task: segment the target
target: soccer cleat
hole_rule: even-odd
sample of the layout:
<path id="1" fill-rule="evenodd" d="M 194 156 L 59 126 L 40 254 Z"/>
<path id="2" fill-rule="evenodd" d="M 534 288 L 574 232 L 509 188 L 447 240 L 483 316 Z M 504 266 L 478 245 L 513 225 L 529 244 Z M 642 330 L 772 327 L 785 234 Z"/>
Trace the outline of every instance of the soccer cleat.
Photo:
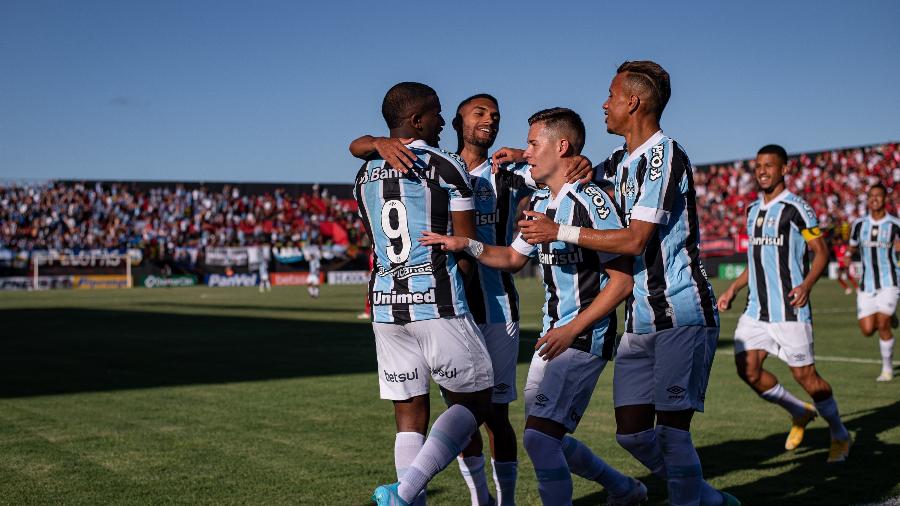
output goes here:
<path id="1" fill-rule="evenodd" d="M 741 502 L 734 496 L 726 492 L 719 490 L 720 493 L 723 499 L 722 506 L 741 506 Z"/>
<path id="2" fill-rule="evenodd" d="M 828 457 L 827 463 L 837 463 L 844 462 L 849 455 L 849 449 L 853 442 L 851 437 L 848 434 L 848 439 L 844 440 L 832 439 Z"/>
<path id="3" fill-rule="evenodd" d="M 631 478 L 632 482 L 632 488 L 627 494 L 620 496 L 609 495 L 607 502 L 607 506 L 635 506 L 647 501 L 648 493 L 646 486 L 637 479 Z"/>
<path id="4" fill-rule="evenodd" d="M 891 370 L 882 370 L 881 374 L 876 378 L 877 383 L 878 382 L 887 382 L 892 381 L 893 377 L 893 371 Z"/>
<path id="5" fill-rule="evenodd" d="M 399 482 L 387 485 L 382 485 L 376 488 L 372 495 L 371 500 L 378 506 L 410 506 L 410 503 L 408 503 L 401 498 L 398 493 Z"/>
<path id="6" fill-rule="evenodd" d="M 805 427 L 819 415 L 811 404 L 805 403 L 805 405 L 807 412 L 801 416 L 792 418 L 792 426 L 785 443 L 785 449 L 789 451 L 796 449 L 801 443 L 804 437 L 805 431 Z"/>
<path id="7" fill-rule="evenodd" d="M 849 287 L 844 290 L 845 295 L 849 295 L 853 293 L 853 289 Z"/>

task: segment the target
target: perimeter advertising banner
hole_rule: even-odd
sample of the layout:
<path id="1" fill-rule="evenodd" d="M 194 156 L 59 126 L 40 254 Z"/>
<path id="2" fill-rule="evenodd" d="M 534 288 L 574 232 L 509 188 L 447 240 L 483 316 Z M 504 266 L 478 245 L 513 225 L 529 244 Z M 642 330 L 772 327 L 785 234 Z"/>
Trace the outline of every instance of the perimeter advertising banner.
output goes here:
<path id="1" fill-rule="evenodd" d="M 126 275 L 75 275 L 70 277 L 72 278 L 72 287 L 76 289 L 107 289 L 128 288 L 128 280 Z"/>
<path id="2" fill-rule="evenodd" d="M 269 275 L 274 286 L 302 286 L 307 284 L 309 273 L 307 272 L 276 272 Z M 322 277 L 320 274 L 320 285 L 322 281 Z"/>
<path id="3" fill-rule="evenodd" d="M 151 288 L 161 288 L 196 286 L 198 283 L 196 276 L 190 275 L 172 275 L 168 276 L 158 275 L 150 275 L 138 278 L 136 286 Z"/>
<path id="4" fill-rule="evenodd" d="M 327 277 L 328 284 L 339 285 L 349 285 L 368 284 L 370 280 L 370 273 L 367 271 L 329 271 Z"/>
<path id="5" fill-rule="evenodd" d="M 259 278 L 257 273 L 248 273 L 246 274 L 234 274 L 230 276 L 219 274 L 208 274 L 205 279 L 207 285 L 211 287 L 252 287 L 258 285 Z"/>
<path id="6" fill-rule="evenodd" d="M 14 276 L 12 277 L 0 277 L 0 290 L 33 290 L 33 277 L 29 276 Z M 45 290 L 48 289 L 68 289 L 73 287 L 72 276 L 39 276 L 38 281 L 39 289 Z"/>

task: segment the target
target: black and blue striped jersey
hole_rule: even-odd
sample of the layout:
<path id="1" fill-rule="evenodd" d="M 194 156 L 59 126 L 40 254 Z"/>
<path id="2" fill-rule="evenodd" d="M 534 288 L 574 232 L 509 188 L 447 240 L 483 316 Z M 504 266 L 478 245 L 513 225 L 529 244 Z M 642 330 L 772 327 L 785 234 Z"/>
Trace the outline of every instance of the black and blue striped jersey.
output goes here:
<path id="1" fill-rule="evenodd" d="M 552 328 L 560 327 L 574 320 L 578 313 L 589 306 L 609 280 L 603 264 L 617 256 L 558 241 L 547 244 L 529 245 L 520 234 L 510 246 L 522 255 L 537 257 L 541 265 L 545 296 L 542 336 Z M 548 189 L 538 190 L 531 198 L 529 209 L 546 214 L 548 218 L 560 224 L 603 230 L 622 229 L 622 223 L 609 196 L 594 183 L 584 184 L 565 184 L 553 199 Z M 608 359 L 612 357 L 617 326 L 615 311 L 596 322 L 574 341 L 570 347 Z"/>
<path id="2" fill-rule="evenodd" d="M 860 278 L 860 289 L 865 293 L 872 293 L 882 288 L 898 286 L 898 280 L 900 276 L 897 253 L 894 248 L 894 243 L 900 239 L 900 218 L 887 214 L 879 220 L 874 220 L 869 214 L 856 220 L 851 227 L 850 246 L 858 248 L 862 267 L 862 274 Z"/>
<path id="3" fill-rule="evenodd" d="M 815 211 L 800 197 L 786 190 L 765 204 L 761 197 L 749 206 L 747 216 L 749 292 L 745 314 L 760 321 L 771 322 L 797 321 L 811 324 L 811 305 L 809 301 L 802 307 L 793 307 L 787 294 L 795 287 L 801 284 L 808 273 L 809 253 L 806 242 L 821 236 Z"/>
<path id="4" fill-rule="evenodd" d="M 478 240 L 489 245 L 507 246 L 513 241 L 519 204 L 522 199 L 531 195 L 536 184 L 531 178 L 527 165 L 517 164 L 492 175 L 490 156 L 488 160 L 470 172 L 472 187 Z M 466 297 L 474 319 L 479 324 L 505 323 L 519 321 L 518 295 L 510 273 L 479 264 L 477 272 L 466 281 Z"/>
<path id="5" fill-rule="evenodd" d="M 682 326 L 718 326 L 719 320 L 715 297 L 700 256 L 700 231 L 691 162 L 682 147 L 659 131 L 631 154 L 624 145 L 618 149 L 604 162 L 596 167 L 596 178 L 607 178 L 615 186 L 615 199 L 626 227 L 631 219 L 657 224 L 656 232 L 649 240 L 643 253 L 634 259 L 634 290 L 626 311 L 626 331 L 634 333 L 649 333 Z"/>
<path id="6" fill-rule="evenodd" d="M 451 212 L 473 210 L 472 191 L 464 162 L 455 155 L 427 145 L 421 139 L 407 145 L 418 157 L 413 169 L 405 175 L 380 159 L 366 162 L 358 172 L 354 188 L 354 195 L 375 252 L 375 263 L 369 286 L 369 293 L 374 323 L 403 323 L 462 315 L 468 313 L 462 277 L 453 254 L 420 244 L 417 239 L 426 231 L 449 235 L 453 234 Z"/>

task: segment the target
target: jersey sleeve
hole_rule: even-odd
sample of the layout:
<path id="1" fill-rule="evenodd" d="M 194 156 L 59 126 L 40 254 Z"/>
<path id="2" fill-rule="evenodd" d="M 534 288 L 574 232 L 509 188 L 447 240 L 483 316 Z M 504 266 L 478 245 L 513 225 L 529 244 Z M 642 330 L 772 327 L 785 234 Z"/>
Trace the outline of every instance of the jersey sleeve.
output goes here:
<path id="1" fill-rule="evenodd" d="M 807 242 L 822 237 L 822 233 L 818 225 L 818 220 L 814 210 L 808 203 L 799 199 L 795 203 L 798 210 L 796 224 L 802 235 Z"/>
<path id="2" fill-rule="evenodd" d="M 646 169 L 640 176 L 642 178 L 638 183 L 640 194 L 631 211 L 631 219 L 635 219 L 656 224 L 667 224 L 677 199 L 683 196 L 688 190 L 686 177 L 689 161 L 684 153 L 677 149 L 674 143 L 667 139 L 649 149 L 646 155 L 647 162 Z"/>
<path id="3" fill-rule="evenodd" d="M 537 254 L 538 250 L 538 246 L 530 244 L 523 239 L 521 232 L 518 232 L 517 236 L 510 246 L 513 249 L 517 252 L 525 256 L 534 258 Z"/>
<path id="4" fill-rule="evenodd" d="M 441 187 L 448 191 L 450 198 L 450 211 L 465 211 L 474 209 L 473 192 L 470 177 L 465 167 L 465 163 L 457 156 L 447 152 L 447 156 L 433 156 L 434 161 L 434 165 L 437 171 L 437 178 Z"/>
<path id="5" fill-rule="evenodd" d="M 600 230 L 613 230 L 622 229 L 623 225 L 614 203 L 607 193 L 595 184 L 592 183 L 584 186 L 578 194 L 578 198 L 588 210 L 588 217 L 589 223 L 577 223 L 578 226 Z M 602 262 L 607 262 L 619 256 L 618 254 L 613 254 L 600 251 L 599 255 Z"/>
<path id="6" fill-rule="evenodd" d="M 859 237 L 862 224 L 862 219 L 858 219 L 852 223 L 849 241 L 849 245 L 852 247 L 858 247 L 859 243 L 860 237 Z"/>
<path id="7" fill-rule="evenodd" d="M 517 202 L 531 195 L 537 187 L 537 184 L 531 176 L 531 166 L 524 163 L 513 164 L 507 168 L 505 174 L 508 179 L 508 186 L 513 192 L 513 198 Z"/>

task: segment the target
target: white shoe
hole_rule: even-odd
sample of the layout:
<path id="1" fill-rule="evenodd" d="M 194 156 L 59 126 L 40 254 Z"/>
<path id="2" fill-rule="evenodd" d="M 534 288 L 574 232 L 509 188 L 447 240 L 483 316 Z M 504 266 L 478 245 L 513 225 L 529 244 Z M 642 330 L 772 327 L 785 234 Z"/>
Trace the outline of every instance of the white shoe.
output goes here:
<path id="1" fill-rule="evenodd" d="M 877 382 L 887 382 L 892 381 L 893 377 L 893 371 L 891 370 L 883 370 L 879 376 L 876 379 Z"/>

